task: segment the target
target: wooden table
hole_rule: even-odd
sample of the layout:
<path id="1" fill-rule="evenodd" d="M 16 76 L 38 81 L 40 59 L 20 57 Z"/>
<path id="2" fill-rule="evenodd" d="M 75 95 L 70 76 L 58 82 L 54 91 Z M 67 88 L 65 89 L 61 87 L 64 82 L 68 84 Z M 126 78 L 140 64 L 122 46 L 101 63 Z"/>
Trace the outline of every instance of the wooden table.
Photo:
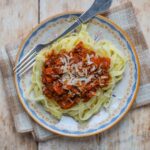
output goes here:
<path id="1" fill-rule="evenodd" d="M 7 44 L 15 45 L 19 40 L 23 39 L 28 32 L 37 24 L 41 21 L 49 16 L 66 11 L 80 10 L 84 10 L 89 7 L 93 0 L 0 0 L 0 48 L 4 48 Z M 75 139 L 74 143 L 70 143 L 61 145 L 59 145 L 59 140 L 52 140 L 52 145 L 48 148 L 54 150 L 61 149 L 66 150 L 64 149 L 73 150 L 87 150 L 104 149 L 109 150 L 113 149 L 118 150 L 150 150 L 150 106 L 145 107 L 140 108 L 130 111 L 124 118 L 121 122 L 110 130 L 102 134 L 95 137 L 91 140 L 86 139 L 88 142 L 83 142 Z M 9 107 L 5 96 L 5 92 L 3 89 L 3 79 L 0 71 L 0 150 L 6 149 L 9 150 L 29 150 L 42 149 L 42 143 L 37 143 L 33 141 L 31 135 L 21 135 L 16 132 L 14 126 L 9 109 Z M 132 0 L 134 6 L 136 10 L 136 13 L 147 42 L 150 48 L 150 0 Z M 113 2 L 113 6 L 121 4 L 128 0 L 116 0 Z"/>

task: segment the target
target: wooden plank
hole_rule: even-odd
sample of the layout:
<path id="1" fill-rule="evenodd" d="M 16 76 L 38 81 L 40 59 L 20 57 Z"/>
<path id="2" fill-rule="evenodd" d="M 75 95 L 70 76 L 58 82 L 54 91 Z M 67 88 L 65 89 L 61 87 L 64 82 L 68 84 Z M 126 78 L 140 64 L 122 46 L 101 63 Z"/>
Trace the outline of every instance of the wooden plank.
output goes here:
<path id="1" fill-rule="evenodd" d="M 144 0 L 140 1 L 142 0 L 139 0 L 135 1 L 137 0 L 132 0 L 133 4 L 133 5 L 135 8 L 135 12 L 138 20 L 140 24 L 140 26 L 143 32 L 146 39 L 146 41 L 149 47 L 149 51 L 150 49 L 150 18 L 149 20 L 150 16 L 150 1 L 148 0 Z"/>
<path id="2" fill-rule="evenodd" d="M 38 150 L 61 150 L 59 149 L 64 150 L 98 150 L 98 146 L 95 136 L 91 137 L 89 137 L 80 139 L 76 138 L 77 139 L 73 138 L 75 139 L 69 138 L 61 138 L 63 137 L 59 138 L 53 139 L 46 142 L 40 142 L 38 148 Z"/>
<path id="3" fill-rule="evenodd" d="M 149 14 L 150 5 L 150 1 L 148 0 L 113 0 L 113 6 L 117 6 L 127 2 L 130 1 L 131 1 L 135 9 L 135 13 L 140 24 L 140 26 L 143 32 L 147 42 L 147 43 L 150 48 L 150 41 L 149 43 L 150 35 L 150 19 L 146 19 L 149 18 L 150 18 L 150 12 Z"/>
<path id="4" fill-rule="evenodd" d="M 134 149 L 138 150 L 145 149 L 149 149 L 150 145 L 150 141 L 149 143 L 150 137 L 150 106 L 149 106 L 141 108 L 130 111 L 120 123 L 115 126 L 110 130 L 103 133 L 99 135 L 87 138 L 81 139 L 55 139 L 43 143 L 39 143 L 39 150 L 45 149 L 46 150 L 52 149 L 59 150 L 61 146 L 62 150 L 70 149 L 74 150 L 79 149 L 79 150 L 88 149 L 93 149 L 91 150 L 100 149 L 104 149 L 108 150 L 112 149 L 119 150 Z M 81 0 L 83 1 L 78 0 L 74 1 L 75 0 L 64 0 L 66 1 L 58 0 L 44 0 L 46 1 L 41 1 L 40 6 L 40 19 L 42 20 L 48 17 L 49 16 L 65 11 L 84 10 L 89 7 L 92 2 L 91 0 Z M 138 17 L 140 19 L 144 20 L 144 27 L 142 22 L 140 22 L 143 27 L 142 28 L 143 30 L 148 43 L 150 43 L 150 34 L 149 34 L 145 32 L 149 31 L 150 25 L 149 20 L 144 18 L 148 18 L 149 15 L 147 15 L 150 8 L 150 4 L 149 0 L 143 0 L 145 1 L 137 0 L 132 0 L 133 4 L 136 8 L 138 10 L 140 10 L 140 18 Z M 130 0 L 116 0 L 112 2 L 114 7 Z"/>
<path id="5" fill-rule="evenodd" d="M 17 133 L 14 127 L 14 120 L 13 122 L 12 117 L 9 110 L 9 104 L 7 102 L 6 98 L 5 91 L 3 91 L 3 86 L 2 75 L 0 71 L 0 98 L 1 96 L 0 101 L 0 132 L 1 136 L 0 141 L 0 148 L 1 150 L 5 149 L 12 150 L 31 150 L 35 150 L 37 146 L 35 142 L 33 141 L 33 137 L 29 134 L 24 135 L 20 134 Z"/>
<path id="6" fill-rule="evenodd" d="M 34 26 L 38 23 L 38 0 L 32 0 L 28 1 L 20 0 L 1 0 L 0 3 L 0 24 L 1 22 L 0 29 L 0 34 L 1 32 L 0 41 L 0 47 L 1 49 L 5 49 L 5 45 L 11 44 L 12 46 L 16 44 L 20 40 L 24 37 L 24 35 L 28 33 L 32 28 Z M 3 89 L 3 79 L 1 73 L 0 74 L 0 131 L 1 135 L 0 142 L 0 149 L 17 150 L 34 150 L 38 147 L 37 146 L 33 139 L 31 135 L 26 135 L 24 136 L 16 132 L 14 127 L 14 123 L 11 116 L 9 109 L 9 105 L 6 98 L 5 94 L 6 94 L 4 90 Z"/>
<path id="7" fill-rule="evenodd" d="M 150 110 L 150 106 L 146 106 L 148 107 L 145 107 L 137 109 L 130 111 L 120 123 L 115 126 L 110 130 L 107 131 L 102 134 L 97 136 L 97 140 L 99 145 L 99 148 L 106 149 L 124 150 L 130 149 L 137 150 L 141 150 L 143 149 L 148 150 L 148 149 L 150 146 L 149 139 L 150 141 Z"/>
<path id="8" fill-rule="evenodd" d="M 5 44 L 12 44 L 17 42 L 18 44 L 18 40 L 20 40 L 24 37 L 25 37 L 28 32 L 38 23 L 38 0 L 29 0 L 28 2 L 23 0 L 17 1 L 19 0 L 1 0 L 0 3 L 0 24 L 1 22 L 0 29 L 1 34 L 0 41 L 1 45 L 0 46 L 5 46 Z"/>
<path id="9" fill-rule="evenodd" d="M 50 16 L 64 12 L 69 11 L 79 11 L 83 10 L 83 11 L 90 7 L 90 6 L 94 0 L 50 0 L 52 1 L 46 0 L 42 1 L 42 0 L 40 2 L 40 20 L 43 20 Z"/>

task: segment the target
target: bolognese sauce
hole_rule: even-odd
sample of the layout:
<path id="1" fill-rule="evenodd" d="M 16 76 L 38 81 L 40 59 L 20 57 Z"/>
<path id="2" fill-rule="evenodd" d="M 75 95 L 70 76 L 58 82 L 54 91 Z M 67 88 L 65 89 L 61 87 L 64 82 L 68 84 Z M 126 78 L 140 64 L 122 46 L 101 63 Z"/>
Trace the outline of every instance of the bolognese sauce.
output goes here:
<path id="1" fill-rule="evenodd" d="M 42 75 L 43 91 L 44 95 L 51 99 L 51 98 L 55 100 L 60 106 L 62 109 L 66 109 L 70 108 L 75 105 L 81 101 L 85 102 L 89 101 L 92 97 L 96 95 L 96 91 L 100 88 L 107 87 L 111 77 L 110 78 L 109 70 L 111 61 L 110 58 L 97 56 L 95 52 L 93 50 L 89 49 L 84 46 L 83 42 L 79 42 L 71 51 L 67 52 L 66 50 L 62 50 L 61 52 L 57 53 L 53 50 L 48 54 L 42 70 Z"/>

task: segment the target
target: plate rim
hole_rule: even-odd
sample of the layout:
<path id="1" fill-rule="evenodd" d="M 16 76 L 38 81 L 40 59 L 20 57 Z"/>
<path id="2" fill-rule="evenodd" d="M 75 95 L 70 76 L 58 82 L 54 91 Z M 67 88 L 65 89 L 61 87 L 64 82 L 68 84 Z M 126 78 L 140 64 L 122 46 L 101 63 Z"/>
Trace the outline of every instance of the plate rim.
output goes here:
<path id="1" fill-rule="evenodd" d="M 19 89 L 17 83 L 16 73 L 13 73 L 13 77 L 16 89 L 19 99 L 20 102 L 24 109 L 33 120 L 38 124 L 47 130 L 55 134 L 57 134 L 63 136 L 79 138 L 80 137 L 85 137 L 95 135 L 103 132 L 110 129 L 123 119 L 123 117 L 127 114 L 134 102 L 137 96 L 138 90 L 139 90 L 140 80 L 140 65 L 137 53 L 135 47 L 128 34 L 118 25 L 111 20 L 101 15 L 99 15 L 95 16 L 105 21 L 110 24 L 118 30 L 124 37 L 131 47 L 132 51 L 134 55 L 136 64 L 137 66 L 137 83 L 135 89 L 134 94 L 128 106 L 122 114 L 122 115 L 118 116 L 120 117 L 110 125 L 103 129 L 99 130 L 95 132 L 88 133 L 80 135 L 70 134 L 65 133 L 61 133 L 58 131 L 51 129 L 47 127 L 41 122 L 33 115 L 32 115 L 26 106 L 22 101 L 21 95 L 19 91 Z M 53 15 L 45 19 L 38 24 L 34 27 L 30 31 L 23 39 L 18 49 L 16 57 L 15 64 L 16 66 L 19 56 L 19 55 L 23 46 L 27 40 L 32 34 L 35 31 L 43 24 L 49 21 L 50 20 L 64 15 L 80 14 L 83 12 L 81 11 L 66 11 L 68 12 L 59 13 L 55 15 Z"/>

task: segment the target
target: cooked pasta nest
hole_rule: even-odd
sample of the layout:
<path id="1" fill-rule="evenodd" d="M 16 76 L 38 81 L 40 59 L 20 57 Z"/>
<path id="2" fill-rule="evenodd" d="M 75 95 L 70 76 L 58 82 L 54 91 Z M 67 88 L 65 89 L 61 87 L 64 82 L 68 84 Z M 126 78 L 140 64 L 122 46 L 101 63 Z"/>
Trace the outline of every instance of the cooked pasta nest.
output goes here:
<path id="1" fill-rule="evenodd" d="M 51 46 L 44 49 L 36 56 L 36 60 L 34 65 L 33 68 L 31 82 L 31 87 L 29 93 L 33 93 L 33 98 L 29 98 L 30 100 L 38 102 L 43 106 L 45 110 L 54 116 L 58 119 L 61 119 L 62 115 L 65 115 L 73 117 L 75 119 L 80 122 L 85 121 L 92 117 L 92 116 L 98 112 L 99 112 L 102 107 L 107 107 L 109 104 L 111 99 L 112 93 L 113 90 L 118 82 L 123 78 L 123 74 L 125 69 L 126 59 L 124 55 L 118 50 L 116 48 L 111 42 L 107 41 L 101 41 L 95 42 L 90 36 L 87 31 L 87 25 L 83 25 L 82 24 L 81 29 L 78 33 L 73 33 L 57 41 Z M 70 108 L 66 109 L 61 108 L 60 106 L 55 99 L 51 98 L 49 98 L 43 93 L 43 89 L 44 85 L 42 81 L 42 74 L 43 66 L 46 60 L 47 56 L 53 49 L 57 52 L 55 53 L 61 53 L 62 50 L 71 51 L 81 40 L 86 48 L 94 50 L 97 56 L 103 57 L 110 58 L 111 62 L 109 70 L 109 73 L 111 77 L 111 79 L 106 87 L 101 88 L 97 89 L 96 94 L 90 98 L 87 102 L 79 101 L 77 104 Z"/>

